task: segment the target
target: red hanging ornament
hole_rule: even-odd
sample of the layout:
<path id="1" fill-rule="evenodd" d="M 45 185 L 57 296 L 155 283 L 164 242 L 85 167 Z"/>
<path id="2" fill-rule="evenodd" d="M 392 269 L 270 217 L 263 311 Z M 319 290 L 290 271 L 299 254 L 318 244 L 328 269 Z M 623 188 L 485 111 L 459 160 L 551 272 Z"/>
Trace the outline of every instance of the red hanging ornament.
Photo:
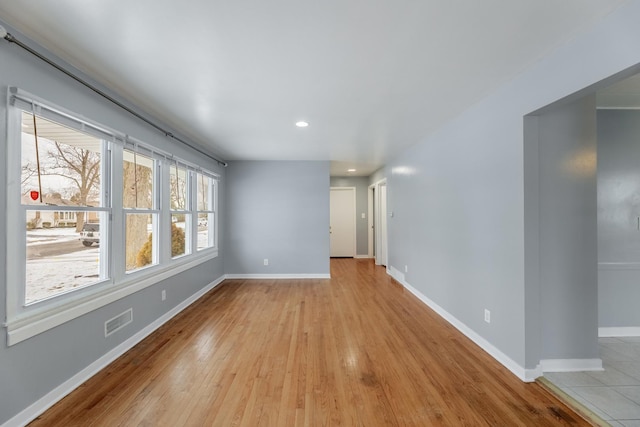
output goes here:
<path id="1" fill-rule="evenodd" d="M 36 201 L 39 197 L 39 192 L 35 190 L 31 190 L 33 191 L 30 191 L 30 196 L 32 200 Z"/>

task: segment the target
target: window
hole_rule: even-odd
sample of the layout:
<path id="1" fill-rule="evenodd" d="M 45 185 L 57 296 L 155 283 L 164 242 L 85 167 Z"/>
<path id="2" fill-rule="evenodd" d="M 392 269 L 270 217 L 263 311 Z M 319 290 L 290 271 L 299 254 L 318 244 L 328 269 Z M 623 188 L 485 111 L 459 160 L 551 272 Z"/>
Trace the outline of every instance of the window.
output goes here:
<path id="1" fill-rule="evenodd" d="M 11 345 L 149 286 L 217 256 L 216 217 L 217 177 L 199 166 L 160 152 L 151 145 L 138 141 L 41 100 L 16 88 L 9 88 L 7 167 L 8 179 L 7 238 L 17 250 L 8 251 L 6 278 L 8 344 Z"/>
<path id="2" fill-rule="evenodd" d="M 105 141 L 24 110 L 21 114 L 20 205 L 23 212 L 26 231 L 24 282 L 22 301 L 26 305 L 109 279 L 103 250 L 96 239 L 95 246 L 82 244 L 78 237 L 85 223 L 91 222 L 100 225 L 109 209 L 100 196 L 101 192 L 103 156 L 107 145 Z"/>
<path id="3" fill-rule="evenodd" d="M 123 179 L 122 202 L 124 210 L 125 228 L 125 271 L 129 272 L 141 268 L 158 264 L 158 239 L 153 236 L 158 223 L 159 210 L 157 210 L 158 203 L 156 177 L 156 161 L 150 156 L 140 154 L 135 146 L 133 150 L 125 149 L 123 155 L 123 164 L 122 175 Z"/>
<path id="4" fill-rule="evenodd" d="M 216 242 L 215 191 L 216 190 L 215 181 L 213 178 L 202 173 L 198 172 L 196 176 L 197 208 L 197 249 L 200 250 L 217 246 Z"/>
<path id="5" fill-rule="evenodd" d="M 190 202 L 189 191 L 189 174 L 186 168 L 179 166 L 177 162 L 173 162 L 170 166 L 170 177 L 169 184 L 171 220 L 171 257 L 176 258 L 191 253 L 191 233 L 193 218 L 189 208 Z"/>

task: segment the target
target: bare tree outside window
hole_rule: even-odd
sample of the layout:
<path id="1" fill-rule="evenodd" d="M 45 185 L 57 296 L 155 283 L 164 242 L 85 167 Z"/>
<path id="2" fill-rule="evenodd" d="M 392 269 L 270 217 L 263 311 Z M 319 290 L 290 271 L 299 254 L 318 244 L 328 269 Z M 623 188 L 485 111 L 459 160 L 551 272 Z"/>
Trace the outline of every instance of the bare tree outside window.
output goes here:
<path id="1" fill-rule="evenodd" d="M 35 190 L 43 196 L 55 194 L 61 205 L 84 206 L 94 206 L 99 204 L 101 167 L 101 153 L 102 141 L 93 137 L 65 127 L 59 124 L 37 116 L 23 112 L 22 123 L 23 129 L 21 177 L 22 194 L 26 195 Z M 76 221 L 76 232 L 81 231 L 85 220 L 83 212 L 79 212 Z M 39 155 L 40 163 L 39 171 L 36 159 Z"/>
<path id="2" fill-rule="evenodd" d="M 101 192 L 102 157 L 106 143 L 100 139 L 76 129 L 71 129 L 59 123 L 23 111 L 21 125 L 21 198 L 20 203 L 25 209 L 26 236 L 24 281 L 25 289 L 23 303 L 30 303 L 97 283 L 106 278 L 107 270 L 103 268 L 104 260 L 101 249 L 100 231 L 105 229 Z M 86 221 L 92 222 L 95 228 L 90 245 L 81 238 Z"/>
<path id="3" fill-rule="evenodd" d="M 83 148 L 68 145 L 55 142 L 55 150 L 49 151 L 48 154 L 53 161 L 53 165 L 45 169 L 44 175 L 51 175 L 64 177 L 74 183 L 74 193 L 70 195 L 69 200 L 80 206 L 90 206 L 90 200 L 99 197 L 100 172 L 100 156 L 99 154 Z M 84 224 L 84 212 L 78 212 L 76 220 L 76 231 L 80 232 Z"/>

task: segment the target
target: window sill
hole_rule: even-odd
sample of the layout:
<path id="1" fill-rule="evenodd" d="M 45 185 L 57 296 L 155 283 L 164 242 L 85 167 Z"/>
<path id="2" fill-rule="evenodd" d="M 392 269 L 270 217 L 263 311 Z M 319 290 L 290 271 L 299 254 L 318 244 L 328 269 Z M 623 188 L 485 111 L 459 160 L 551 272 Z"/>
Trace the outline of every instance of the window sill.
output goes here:
<path id="1" fill-rule="evenodd" d="M 219 252 L 216 248 L 186 259 L 180 259 L 165 266 L 132 273 L 121 282 L 104 286 L 96 287 L 95 292 L 87 294 L 77 299 L 73 299 L 56 306 L 49 305 L 34 309 L 8 320 L 5 325 L 7 329 L 7 345 L 11 346 L 97 309 L 132 294 L 217 257 Z"/>

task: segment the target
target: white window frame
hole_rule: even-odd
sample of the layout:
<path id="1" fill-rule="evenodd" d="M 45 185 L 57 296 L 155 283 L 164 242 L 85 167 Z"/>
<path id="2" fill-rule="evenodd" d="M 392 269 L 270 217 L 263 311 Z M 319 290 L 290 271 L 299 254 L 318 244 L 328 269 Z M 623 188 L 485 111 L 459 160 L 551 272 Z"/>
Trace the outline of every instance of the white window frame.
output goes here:
<path id="1" fill-rule="evenodd" d="M 193 248 L 196 243 L 192 239 L 192 253 L 171 259 L 170 238 L 170 231 L 171 212 L 169 208 L 169 178 L 168 169 L 165 165 L 174 160 L 171 154 L 163 153 L 149 145 L 144 146 L 153 152 L 157 161 L 156 186 L 158 219 L 154 232 L 158 239 L 159 264 L 125 273 L 124 254 L 124 212 L 122 200 L 122 173 L 123 147 L 129 138 L 123 134 L 97 123 L 17 88 L 9 88 L 7 103 L 7 214 L 7 240 L 17 245 L 16 250 L 7 251 L 6 267 L 6 313 L 7 345 L 13 345 L 141 290 L 212 259 L 218 256 L 217 237 L 217 215 L 215 215 L 215 246 L 198 251 Z M 101 246 L 105 246 L 105 264 L 109 270 L 109 279 L 71 292 L 61 294 L 26 306 L 24 302 L 24 273 L 20 272 L 26 262 L 26 209 L 20 204 L 21 188 L 21 143 L 21 123 L 20 118 L 22 111 L 27 111 L 24 103 L 30 103 L 51 113 L 56 117 L 44 117 L 109 141 L 107 151 L 103 158 L 103 179 L 111 185 L 102 185 L 103 192 L 102 196 L 107 203 L 102 208 L 65 206 L 64 211 L 102 211 L 108 225 L 106 231 L 101 230 Z M 217 208 L 217 175 L 204 171 L 214 179 L 216 187 L 213 202 Z M 192 170 L 200 170 L 199 166 L 180 161 Z M 46 207 L 54 211 L 61 211 L 61 206 Z M 194 191 L 192 183 L 190 191 Z"/>
<path id="2" fill-rule="evenodd" d="M 192 200 L 193 218 L 194 224 L 192 232 L 193 253 L 211 250 L 218 251 L 218 214 L 217 210 L 218 200 L 218 181 L 215 175 L 202 170 L 193 171 L 193 176 L 192 180 L 194 183 L 193 187 Z M 198 181 L 197 176 L 198 174 L 203 176 L 209 180 L 207 199 L 210 204 L 209 209 L 205 210 L 200 210 L 198 206 L 197 189 Z M 199 216 L 202 213 L 209 214 L 207 226 L 208 228 L 208 246 L 203 248 L 198 249 L 197 239 Z M 210 220 L 213 215 L 213 221 Z"/>
<path id="3" fill-rule="evenodd" d="M 152 264 L 127 271 L 126 270 L 126 264 L 124 268 L 125 274 L 130 275 L 142 269 L 149 269 L 161 264 L 160 254 L 162 243 L 162 238 L 160 228 L 161 217 L 160 200 L 161 187 L 160 158 L 156 153 L 148 149 L 142 147 L 139 142 L 129 141 L 125 146 L 122 152 L 129 151 L 148 158 L 152 161 L 153 184 L 152 191 L 152 208 L 123 207 L 123 219 L 125 224 L 124 238 L 126 242 L 126 214 L 133 214 L 152 215 L 153 219 L 152 224 L 152 231 L 154 242 L 152 249 Z M 120 170 L 123 170 L 124 160 L 120 165 Z M 126 257 L 126 251 L 123 247 L 123 251 Z"/>
<path id="4" fill-rule="evenodd" d="M 169 187 L 166 199 L 169 212 L 169 222 L 173 215 L 184 215 L 185 219 L 185 253 L 174 257 L 171 256 L 171 236 L 169 236 L 169 258 L 174 259 L 178 259 L 195 253 L 193 249 L 193 234 L 194 222 L 197 229 L 197 221 L 194 221 L 193 213 L 191 209 L 193 192 L 190 190 L 193 186 L 193 175 L 187 165 L 183 164 L 176 160 L 169 160 L 165 162 L 168 176 L 167 180 Z M 183 209 L 172 209 L 170 205 L 171 191 L 170 176 L 172 168 L 176 168 L 176 177 L 178 169 L 184 170 L 185 174 L 185 205 Z M 169 223 L 168 228 L 172 227 Z"/>

